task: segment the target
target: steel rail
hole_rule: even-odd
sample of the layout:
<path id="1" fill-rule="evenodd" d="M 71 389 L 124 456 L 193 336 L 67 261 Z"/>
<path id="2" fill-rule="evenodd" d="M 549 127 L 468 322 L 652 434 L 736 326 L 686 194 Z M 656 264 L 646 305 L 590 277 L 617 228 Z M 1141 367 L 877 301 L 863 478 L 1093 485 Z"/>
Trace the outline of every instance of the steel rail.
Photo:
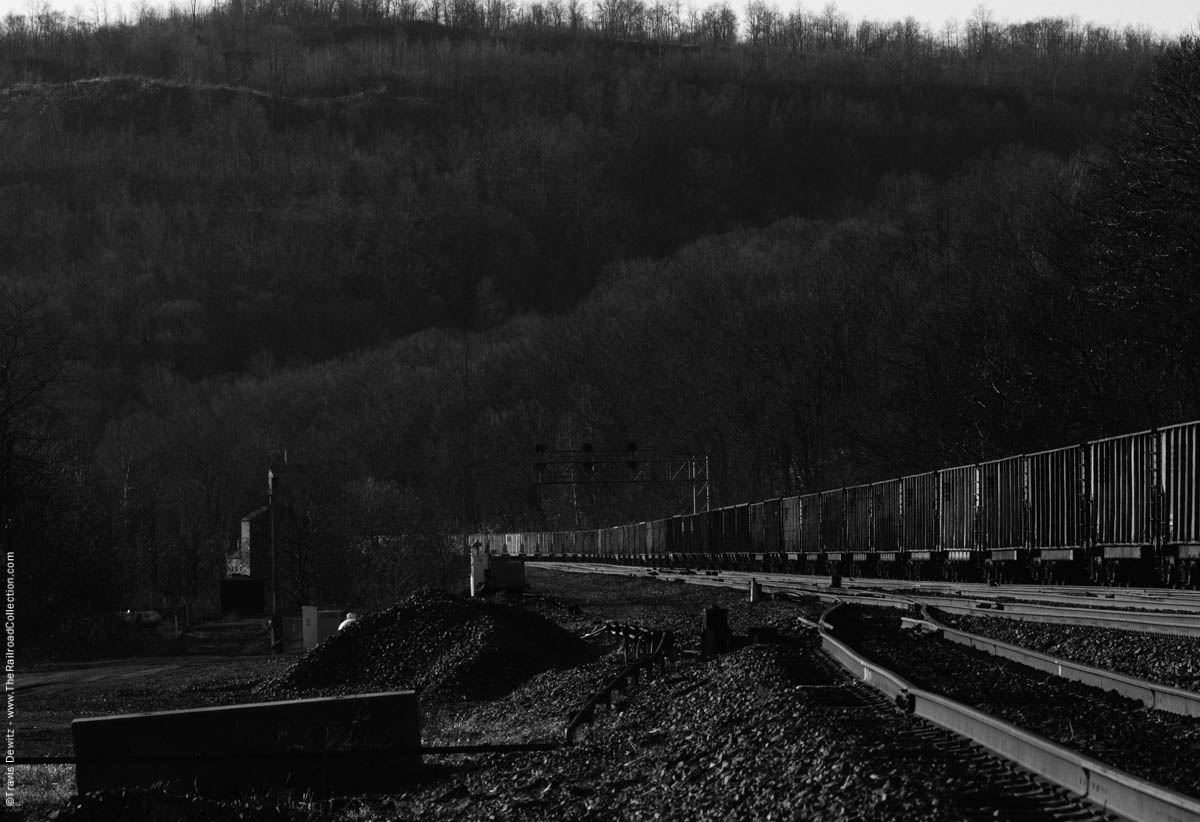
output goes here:
<path id="1" fill-rule="evenodd" d="M 1016 603 L 994 597 L 934 595 L 925 595 L 907 590 L 902 594 L 859 587 L 832 588 L 827 581 L 817 584 L 805 579 L 783 574 L 725 571 L 714 576 L 699 574 L 681 574 L 638 566 L 613 566 L 596 563 L 546 563 L 538 564 L 556 570 L 584 573 L 606 573 L 644 578 L 652 569 L 662 579 L 681 580 L 690 584 L 723 586 L 737 588 L 747 585 L 752 578 L 759 581 L 767 592 L 782 592 L 812 595 L 828 601 L 871 601 L 905 606 L 914 603 L 933 605 L 951 613 L 976 616 L 1000 612 L 1007 618 L 1039 622 L 1048 622 L 1188 636 L 1200 636 L 1200 614 L 1151 612 L 1134 612 L 1117 608 L 1094 608 Z M 979 608 L 980 601 L 986 601 L 988 607 Z"/>
<path id="2" fill-rule="evenodd" d="M 999 586 L 969 582 L 948 582 L 843 576 L 843 590 L 901 590 L 915 596 L 937 596 L 941 595 L 1003 600 L 1009 596 L 1063 602 L 1097 600 L 1096 606 L 1125 604 L 1149 610 L 1193 610 L 1200 614 L 1200 592 L 1168 589 L 1140 588 L 1117 588 L 1101 586 L 1053 586 L 1029 584 L 1007 584 Z M 724 576 L 753 576 L 760 579 L 784 578 L 796 582 L 828 586 L 829 575 L 795 574 L 727 570 L 718 572 Z M 650 570 L 650 566 L 610 565 L 598 562 L 566 562 L 536 559 L 537 565 L 568 571 L 571 566 L 618 569 L 624 569 L 632 575 L 641 575 Z M 655 568 L 658 574 L 689 576 L 674 569 Z"/>
<path id="3" fill-rule="evenodd" d="M 920 603 L 926 620 L 943 633 L 948 640 L 968 645 L 1071 680 L 1117 692 L 1140 701 L 1149 707 L 1189 716 L 1200 717 L 1200 694 L 1061 659 L 950 627 L 928 614 L 927 608 L 932 605 L 950 613 L 978 616 L 982 613 L 976 606 L 948 603 L 940 597 L 932 601 L 925 598 L 839 590 L 826 587 L 822 590 L 812 589 L 784 578 L 780 583 L 763 582 L 763 590 L 769 593 L 801 593 L 833 602 L 856 602 L 862 604 L 888 604 L 905 607 Z M 1177 615 L 1135 614 L 1088 610 L 1079 608 L 1054 608 L 1005 603 L 1002 617 L 1032 621 L 1077 624 L 1114 629 L 1192 635 L 1200 634 L 1200 627 L 1192 620 L 1179 621 L 1171 618 Z M 695 584 L 740 588 L 738 583 L 723 577 L 694 577 L 685 574 L 684 579 Z M 737 571 L 738 576 L 748 579 L 754 575 Z"/>
<path id="4" fill-rule="evenodd" d="M 1145 589 L 1118 589 L 1088 586 L 1017 586 L 1013 585 L 991 586 L 979 583 L 944 583 L 857 578 L 843 581 L 844 587 L 859 589 L 899 590 L 920 597 L 954 596 L 1003 601 L 1014 598 L 1063 603 L 1068 602 L 1080 603 L 1078 607 L 1094 606 L 1096 609 L 1130 607 L 1152 611 L 1191 611 L 1200 614 L 1200 595 L 1195 592 Z M 810 576 L 798 578 L 819 581 L 827 578 Z"/>
<path id="5" fill-rule="evenodd" d="M 1115 691 L 1124 696 L 1140 701 L 1149 708 L 1194 717 L 1200 717 L 1200 693 L 1139 679 L 1119 673 L 1056 657 L 1026 648 L 957 629 L 940 622 L 925 610 L 923 623 L 939 633 L 944 639 L 983 651 L 1062 678 L 1102 689 Z M 905 620 L 909 625 L 923 620 Z"/>
<path id="6" fill-rule="evenodd" d="M 1102 807 L 1135 822 L 1195 822 L 1200 819 L 1200 801 L 1134 776 L 940 695 L 920 689 L 888 669 L 868 660 L 835 637 L 827 621 L 823 616 L 820 635 L 823 649 L 853 675 L 920 717 L 960 735 Z"/>
<path id="7" fill-rule="evenodd" d="M 1190 636 L 1200 636 L 1200 616 L 1175 614 L 1138 613 L 1049 606 L 1002 603 L 1004 607 L 999 612 L 1006 618 L 1027 621 L 1089 626 L 1113 629 Z M 964 603 L 932 600 L 916 597 L 922 603 L 932 605 L 950 613 L 979 616 L 982 611 L 977 607 Z"/>

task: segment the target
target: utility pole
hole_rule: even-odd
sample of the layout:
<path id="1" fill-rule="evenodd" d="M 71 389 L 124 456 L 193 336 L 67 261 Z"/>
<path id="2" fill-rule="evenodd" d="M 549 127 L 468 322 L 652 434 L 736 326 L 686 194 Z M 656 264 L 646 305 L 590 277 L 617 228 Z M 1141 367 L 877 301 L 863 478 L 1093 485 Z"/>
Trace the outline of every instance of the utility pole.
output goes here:
<path id="1" fill-rule="evenodd" d="M 269 544 L 271 577 L 270 581 L 271 643 L 272 653 L 276 653 L 282 641 L 282 621 L 278 608 L 278 577 L 276 543 L 275 473 L 274 469 L 268 469 L 268 476 Z"/>
<path id="2" fill-rule="evenodd" d="M 694 458 L 690 460 L 689 467 L 692 481 L 693 515 L 701 510 L 699 504 L 700 494 L 703 493 L 703 511 L 710 511 L 709 457 L 705 455 L 702 468 L 703 476 L 699 474 L 700 468 L 698 460 Z"/>
<path id="3" fill-rule="evenodd" d="M 474 533 L 478 526 L 478 507 L 476 499 L 475 478 L 475 463 L 472 445 L 472 414 L 470 373 L 471 363 L 471 342 L 469 329 L 463 329 L 463 407 L 462 430 L 463 449 L 462 460 L 462 497 L 461 530 L 465 533 Z"/>

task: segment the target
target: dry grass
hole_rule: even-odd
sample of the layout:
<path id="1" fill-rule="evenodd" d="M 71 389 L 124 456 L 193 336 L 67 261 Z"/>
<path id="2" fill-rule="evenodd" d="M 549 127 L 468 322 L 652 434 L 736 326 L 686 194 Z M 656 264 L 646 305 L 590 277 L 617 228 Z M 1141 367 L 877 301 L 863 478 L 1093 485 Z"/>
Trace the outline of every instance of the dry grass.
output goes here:
<path id="1" fill-rule="evenodd" d="M 18 765 L 15 770 L 16 788 L 16 797 L 19 805 L 26 808 L 47 805 L 59 805 L 72 796 L 75 792 L 75 769 L 73 765 Z"/>
<path id="2" fill-rule="evenodd" d="M 422 743 L 427 746 L 493 744 L 514 744 L 555 740 L 561 737 L 564 724 L 562 718 L 557 716 L 531 716 L 526 713 L 497 714 L 487 711 L 472 710 L 475 706 L 466 706 L 459 708 L 438 706 L 426 709 L 422 717 Z"/>

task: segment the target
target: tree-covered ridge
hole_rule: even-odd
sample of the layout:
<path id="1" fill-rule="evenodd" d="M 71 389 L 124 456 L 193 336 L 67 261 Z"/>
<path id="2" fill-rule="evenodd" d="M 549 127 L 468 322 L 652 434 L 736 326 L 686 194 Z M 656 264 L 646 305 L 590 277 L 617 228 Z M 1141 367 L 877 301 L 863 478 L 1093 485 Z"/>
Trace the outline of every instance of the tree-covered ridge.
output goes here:
<path id="1" fill-rule="evenodd" d="M 485 43 L 512 49 L 562 52 L 586 41 L 599 48 L 634 54 L 661 54 L 717 46 L 739 61 L 797 59 L 828 72 L 902 74 L 905 80 L 941 80 L 1048 88 L 1131 86 L 1131 71 L 1161 46 L 1146 28 L 1113 29 L 1062 17 L 1001 24 L 982 6 L 964 24 L 952 20 L 936 33 L 910 17 L 900 20 L 851 20 L 831 3 L 818 11 L 798 7 L 786 12 L 761 0 L 750 0 L 742 21 L 726 1 L 698 9 L 673 0 L 555 0 L 528 2 L 501 0 L 373 0 L 297 3 L 286 0 L 232 0 L 203 8 L 195 2 L 163 12 L 143 6 L 134 22 L 111 22 L 98 8 L 88 21 L 36 6 L 29 15 L 8 15 L 0 26 L 1 69 L 21 79 L 65 80 L 101 74 L 136 72 L 166 79 L 244 84 L 281 93 L 327 91 L 395 70 L 405 57 L 405 46 L 415 42 Z"/>
<path id="2" fill-rule="evenodd" d="M 190 378 L 321 359 L 376 345 L 430 325 L 485 327 L 525 311 L 562 311 L 588 292 L 603 266 L 626 257 L 664 254 L 693 238 L 791 215 L 817 218 L 855 211 L 874 199 L 882 176 L 909 171 L 945 180 L 970 158 L 1017 143 L 1069 154 L 1105 134 L 1133 98 L 1114 87 L 1046 91 L 876 72 L 872 56 L 848 53 L 838 63 L 780 60 L 748 48 L 745 60 L 717 51 L 652 54 L 602 48 L 604 42 L 582 37 L 562 51 L 522 50 L 479 40 L 398 41 L 393 68 L 334 96 L 303 96 L 131 76 L 37 85 L 16 84 L 0 92 L 0 243 L 9 276 L 43 284 L 76 320 L 88 348 L 127 372 L 158 361 Z"/>
<path id="3" fill-rule="evenodd" d="M 532 446 L 625 445 L 710 455 L 715 504 L 794 493 L 1042 447 L 1194 416 L 1188 267 L 1194 249 L 1176 235 L 1194 216 L 1194 188 L 1171 189 L 1171 146 L 1189 145 L 1186 113 L 1196 46 L 1190 41 L 1169 48 L 1147 101 L 1134 92 L 1157 46 L 1131 38 L 1098 63 L 1081 50 L 1050 81 L 1013 43 L 984 60 L 936 43 L 907 63 L 851 45 L 807 51 L 766 40 L 730 45 L 609 36 L 589 21 L 577 34 L 542 32 L 519 20 L 499 32 L 392 18 L 319 25 L 300 13 L 225 8 L 197 17 L 148 18 L 133 26 L 71 29 L 37 41 L 73 67 L 65 83 L 11 83 L 0 91 L 0 335 L 7 361 L 0 392 L 5 544 L 21 549 L 32 619 L 63 630 L 62 612 L 210 601 L 239 518 L 263 505 L 266 469 L 282 460 L 311 469 L 280 526 L 285 603 L 381 600 L 458 529 L 587 526 L 682 511 L 678 495 L 597 491 L 537 496 L 528 479 Z M 226 40 L 276 30 L 302 38 L 274 82 L 258 58 L 225 57 Z M 165 46 L 137 52 L 162 57 L 162 66 L 127 62 L 131 43 L 163 43 L 192 36 L 202 60 Z M 1167 207 L 1153 220 L 1122 209 L 1124 185 Z"/>

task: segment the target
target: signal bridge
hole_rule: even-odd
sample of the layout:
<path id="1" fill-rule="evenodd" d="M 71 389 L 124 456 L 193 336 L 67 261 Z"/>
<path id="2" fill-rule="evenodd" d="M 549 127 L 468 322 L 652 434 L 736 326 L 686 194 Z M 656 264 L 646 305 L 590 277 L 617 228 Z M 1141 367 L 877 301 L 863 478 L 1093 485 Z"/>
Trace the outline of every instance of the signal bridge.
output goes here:
<path id="1" fill-rule="evenodd" d="M 538 446 L 533 464 L 533 481 L 537 486 L 562 485 L 616 484 L 688 484 L 692 487 L 693 513 L 710 510 L 709 462 L 707 456 L 682 455 L 659 452 L 638 452 L 633 444 L 625 451 L 597 452 L 588 443 L 578 450 L 547 451 L 543 446 Z"/>

